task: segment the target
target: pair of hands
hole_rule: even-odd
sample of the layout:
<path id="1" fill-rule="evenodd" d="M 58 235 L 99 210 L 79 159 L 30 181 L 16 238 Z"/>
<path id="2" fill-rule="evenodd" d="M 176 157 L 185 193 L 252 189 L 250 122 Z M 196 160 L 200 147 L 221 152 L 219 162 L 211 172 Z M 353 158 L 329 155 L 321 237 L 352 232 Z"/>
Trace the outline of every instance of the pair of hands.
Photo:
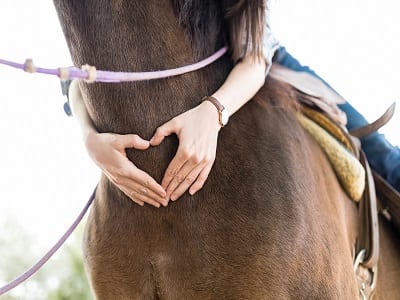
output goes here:
<path id="1" fill-rule="evenodd" d="M 152 138 L 148 141 L 135 134 L 121 135 L 110 133 L 98 133 L 93 131 L 87 135 L 85 142 L 89 155 L 109 179 L 113 183 L 130 198 L 136 203 L 142 206 L 146 203 L 156 207 L 167 206 L 170 200 L 175 201 L 189 189 L 189 193 L 193 195 L 202 188 L 209 174 L 215 160 L 218 134 L 220 127 L 218 120 L 218 113 L 214 106 L 209 101 L 205 101 L 196 107 L 176 117 L 159 127 Z M 145 150 L 152 146 L 158 146 L 170 134 L 176 134 L 179 140 L 179 145 L 175 156 L 170 163 L 160 185 L 150 175 L 136 167 L 127 157 L 125 149 L 130 148 Z"/>

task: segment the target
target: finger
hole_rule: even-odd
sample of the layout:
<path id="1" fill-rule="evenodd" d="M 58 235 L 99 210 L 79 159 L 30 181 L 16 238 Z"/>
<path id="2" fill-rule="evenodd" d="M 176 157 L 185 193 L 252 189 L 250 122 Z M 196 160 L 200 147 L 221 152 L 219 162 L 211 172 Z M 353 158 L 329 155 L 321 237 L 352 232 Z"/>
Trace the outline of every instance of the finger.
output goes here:
<path id="1" fill-rule="evenodd" d="M 122 135 L 118 136 L 123 147 L 124 148 L 133 148 L 141 150 L 145 150 L 150 146 L 150 142 L 140 137 L 139 135 L 135 134 L 128 134 L 126 135 Z"/>
<path id="2" fill-rule="evenodd" d="M 126 185 L 117 185 L 117 187 L 123 191 L 128 197 L 136 203 L 142 206 L 146 203 L 158 208 L 160 207 L 160 203 L 157 201 L 143 194 L 144 193 L 140 189 L 136 189 L 132 190 L 132 189 L 126 187 Z"/>
<path id="3" fill-rule="evenodd" d="M 140 206 L 144 206 L 144 202 L 139 200 L 135 197 L 134 198 L 132 192 L 130 192 L 122 186 L 118 186 L 118 185 L 116 186 L 127 196 L 134 202 L 140 205 Z"/>
<path id="4" fill-rule="evenodd" d="M 194 168 L 199 164 L 198 161 L 193 159 L 190 159 L 186 161 L 186 162 L 179 170 L 172 180 L 170 180 L 169 184 L 166 190 L 167 194 L 167 198 L 169 198 L 172 200 L 177 200 L 170 198 L 170 197 L 177 187 L 185 181 L 185 179 Z"/>
<path id="5" fill-rule="evenodd" d="M 182 183 L 178 185 L 172 193 L 170 197 L 172 201 L 175 201 L 183 195 L 186 191 L 193 183 L 196 179 L 202 170 L 205 166 L 205 164 L 199 164 L 187 175 Z"/>
<path id="6" fill-rule="evenodd" d="M 160 203 L 159 202 L 144 195 L 139 193 L 140 192 L 131 192 L 131 199 L 137 199 L 137 200 L 148 204 L 158 208 L 160 207 Z"/>
<path id="7" fill-rule="evenodd" d="M 168 202 L 166 198 L 161 196 L 157 194 L 153 191 L 148 188 L 137 182 L 132 181 L 130 178 L 125 178 L 120 180 L 117 186 L 119 187 L 123 187 L 124 190 L 127 191 L 131 199 L 132 198 L 139 199 L 147 203 L 151 202 L 155 202 L 160 203 L 164 206 L 168 206 Z M 134 196 L 131 195 L 134 194 Z"/>
<path id="8" fill-rule="evenodd" d="M 163 206 L 167 206 L 168 202 L 166 198 L 167 197 L 162 197 L 160 196 L 150 189 L 137 182 L 133 182 L 131 181 L 128 183 L 126 183 L 125 187 L 128 186 L 130 191 L 135 193 L 138 198 L 143 201 L 147 203 L 150 201 L 154 201 L 163 205 Z"/>
<path id="9" fill-rule="evenodd" d="M 138 182 L 140 182 L 142 186 L 148 189 L 156 194 L 161 197 L 164 198 L 166 197 L 166 192 L 164 188 L 159 184 L 149 175 L 145 172 L 141 170 L 137 169 L 140 174 L 140 178 Z"/>
<path id="10" fill-rule="evenodd" d="M 134 191 L 138 191 L 141 189 L 147 193 L 149 197 L 165 206 L 168 202 L 166 199 L 166 191 L 149 175 L 145 172 L 137 168 L 133 164 L 126 169 L 122 169 L 114 170 L 113 174 L 105 170 L 103 171 L 106 175 L 113 183 L 119 187 L 123 187 L 129 194 Z"/>
<path id="11" fill-rule="evenodd" d="M 133 186 L 133 184 L 137 184 L 141 186 L 150 190 L 160 197 L 165 199 L 166 193 L 166 192 L 163 187 L 156 182 L 150 175 L 143 171 L 139 169 L 132 164 L 128 170 L 121 171 L 118 184 L 122 183 L 125 179 L 129 180 L 131 186 Z"/>
<path id="12" fill-rule="evenodd" d="M 136 190 L 132 190 L 123 185 L 117 185 L 117 187 L 123 191 L 128 197 L 136 203 L 142 206 L 146 203 L 156 207 L 158 208 L 160 207 L 160 203 L 151 198 L 147 197 L 140 193 L 140 191 Z"/>
<path id="13" fill-rule="evenodd" d="M 154 135 L 150 140 L 150 145 L 155 146 L 159 145 L 164 139 L 165 137 L 170 135 L 176 131 L 176 123 L 174 119 L 173 119 L 168 122 L 157 128 L 157 129 Z"/>
<path id="14" fill-rule="evenodd" d="M 166 170 L 163 178 L 161 182 L 161 186 L 165 189 L 167 189 L 180 170 L 185 164 L 192 156 L 192 154 L 190 150 L 189 151 L 187 147 L 184 147 L 180 145 L 177 151 L 175 156 L 170 163 Z M 187 172 L 185 175 L 190 171 L 187 171 Z"/>
<path id="15" fill-rule="evenodd" d="M 197 192 L 202 188 L 204 184 L 207 179 L 210 172 L 213 164 L 211 163 L 210 163 L 201 171 L 196 180 L 190 188 L 189 191 L 190 194 L 193 195 Z"/>

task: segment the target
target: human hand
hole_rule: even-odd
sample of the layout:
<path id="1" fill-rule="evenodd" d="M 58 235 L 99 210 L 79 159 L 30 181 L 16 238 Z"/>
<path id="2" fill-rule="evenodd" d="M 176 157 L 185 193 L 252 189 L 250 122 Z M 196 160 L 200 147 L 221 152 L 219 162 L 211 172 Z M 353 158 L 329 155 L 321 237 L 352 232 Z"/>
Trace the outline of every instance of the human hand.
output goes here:
<path id="1" fill-rule="evenodd" d="M 127 157 L 125 148 L 133 148 L 141 150 L 146 150 L 150 146 L 149 142 L 134 134 L 122 135 L 107 133 L 99 133 L 95 131 L 91 131 L 85 138 L 85 144 L 90 156 L 108 178 L 114 184 L 131 199 L 136 203 L 142 206 L 146 203 L 159 208 L 162 203 L 165 207 L 168 202 L 165 197 L 167 192 L 147 173 L 137 168 Z"/>
<path id="2" fill-rule="evenodd" d="M 189 193 L 193 195 L 202 188 L 209 174 L 215 159 L 217 143 L 218 133 L 221 127 L 218 120 L 218 113 L 213 104 L 208 101 L 203 101 L 200 105 L 176 117 L 159 127 L 150 141 L 151 146 L 159 145 L 165 137 L 175 133 L 179 140 L 179 144 L 176 155 L 170 163 L 161 182 L 161 186 L 166 190 L 167 200 L 176 201 L 190 186 Z"/>

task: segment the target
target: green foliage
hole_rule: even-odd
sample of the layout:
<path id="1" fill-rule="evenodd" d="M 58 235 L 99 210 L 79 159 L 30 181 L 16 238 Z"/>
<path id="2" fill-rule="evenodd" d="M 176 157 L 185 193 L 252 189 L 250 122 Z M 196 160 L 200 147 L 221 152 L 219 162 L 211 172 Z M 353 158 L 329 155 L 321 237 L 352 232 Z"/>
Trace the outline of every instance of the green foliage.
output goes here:
<path id="1" fill-rule="evenodd" d="M 92 299 L 90 292 L 83 265 L 81 245 L 82 235 L 82 226 L 78 228 L 56 255 L 36 274 L 21 285 L 10 292 L 6 295 L 1 297 L 2 300 L 31 300 L 45 299 L 52 300 L 69 300 L 73 299 L 86 300 Z M 17 222 L 9 220 L 0 225 L 0 285 L 2 285 L 18 276 L 27 269 L 43 255 L 42 250 L 37 249 L 33 240 L 22 228 Z"/>
<path id="2" fill-rule="evenodd" d="M 61 300 L 80 299 L 84 300 L 88 299 L 92 299 L 89 290 L 82 259 L 82 255 L 81 250 L 77 243 L 75 243 L 66 249 L 66 255 L 68 256 L 68 260 L 67 265 L 68 269 L 63 275 L 60 284 L 56 290 L 49 291 L 48 300 Z"/>

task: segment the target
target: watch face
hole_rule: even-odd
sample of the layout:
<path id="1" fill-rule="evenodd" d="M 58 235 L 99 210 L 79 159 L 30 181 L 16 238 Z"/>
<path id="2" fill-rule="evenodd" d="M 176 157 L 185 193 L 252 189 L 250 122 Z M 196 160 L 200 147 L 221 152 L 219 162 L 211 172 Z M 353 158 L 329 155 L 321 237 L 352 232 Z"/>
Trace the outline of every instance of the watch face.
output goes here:
<path id="1" fill-rule="evenodd" d="M 229 118 L 229 114 L 227 110 L 225 109 L 224 108 L 221 112 L 221 121 L 224 127 L 228 122 Z"/>

